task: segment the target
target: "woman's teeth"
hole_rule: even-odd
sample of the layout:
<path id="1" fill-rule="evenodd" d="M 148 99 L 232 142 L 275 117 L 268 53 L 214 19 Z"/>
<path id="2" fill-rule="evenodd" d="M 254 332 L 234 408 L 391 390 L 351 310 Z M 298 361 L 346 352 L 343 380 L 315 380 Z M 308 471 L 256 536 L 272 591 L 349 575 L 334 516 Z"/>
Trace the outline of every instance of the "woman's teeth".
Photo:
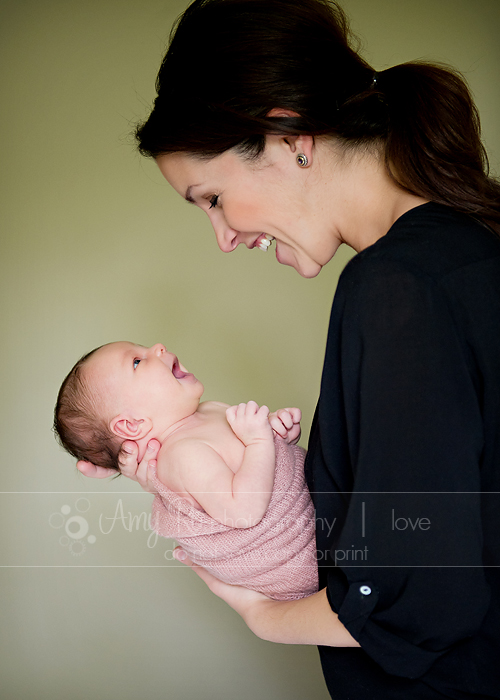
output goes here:
<path id="1" fill-rule="evenodd" d="M 268 234 L 265 234 L 265 235 L 259 242 L 257 246 L 262 251 L 266 252 L 270 246 L 273 240 L 275 240 L 274 237 Z"/>

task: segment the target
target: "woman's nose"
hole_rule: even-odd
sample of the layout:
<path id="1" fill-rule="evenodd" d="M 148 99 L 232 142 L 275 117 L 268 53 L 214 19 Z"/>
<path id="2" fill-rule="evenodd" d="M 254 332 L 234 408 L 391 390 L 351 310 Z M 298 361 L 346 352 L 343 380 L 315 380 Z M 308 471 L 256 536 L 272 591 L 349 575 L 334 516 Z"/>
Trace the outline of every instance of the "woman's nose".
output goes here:
<path id="1" fill-rule="evenodd" d="M 152 346 L 151 345 L 150 352 L 151 352 L 159 357 L 159 356 L 166 353 L 167 351 L 164 345 L 158 343 Z"/>
<path id="2" fill-rule="evenodd" d="M 238 232 L 230 227 L 225 222 L 214 226 L 216 238 L 219 248 L 224 252 L 232 252 L 238 246 L 239 242 L 237 238 Z"/>

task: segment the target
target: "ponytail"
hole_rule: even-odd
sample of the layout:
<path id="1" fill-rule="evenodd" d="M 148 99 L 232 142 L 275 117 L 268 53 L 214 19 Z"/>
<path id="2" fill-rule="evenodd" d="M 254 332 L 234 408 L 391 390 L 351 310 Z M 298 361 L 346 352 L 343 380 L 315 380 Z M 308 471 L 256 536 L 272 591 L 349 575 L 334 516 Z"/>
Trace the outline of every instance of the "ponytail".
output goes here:
<path id="1" fill-rule="evenodd" d="M 398 185 L 410 192 L 495 224 L 500 225 L 500 184 L 488 176 L 488 160 L 481 138 L 479 115 L 470 93 L 462 77 L 454 70 L 438 65 L 421 62 L 412 62 L 399 65 L 377 74 L 374 88 L 387 107 L 387 131 L 385 141 L 385 160 L 389 172 Z"/>

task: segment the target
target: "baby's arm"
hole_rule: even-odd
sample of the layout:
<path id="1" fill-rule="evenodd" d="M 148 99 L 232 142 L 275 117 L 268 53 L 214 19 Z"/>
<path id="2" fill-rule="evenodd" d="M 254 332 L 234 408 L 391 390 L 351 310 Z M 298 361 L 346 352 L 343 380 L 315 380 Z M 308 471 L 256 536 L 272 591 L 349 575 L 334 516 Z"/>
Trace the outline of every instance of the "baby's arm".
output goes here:
<path id="1" fill-rule="evenodd" d="M 211 517 L 228 526 L 240 528 L 246 528 L 256 525 L 263 517 L 269 504 L 274 483 L 275 455 L 273 432 L 268 420 L 269 410 L 263 405 L 260 409 L 255 402 L 230 407 L 226 413 L 228 422 L 235 434 L 245 446 L 243 460 L 237 472 L 231 470 L 217 452 L 201 440 L 189 439 L 180 441 L 173 446 L 164 460 L 158 461 L 158 476 L 167 486 L 175 480 L 175 491 L 189 493 Z"/>

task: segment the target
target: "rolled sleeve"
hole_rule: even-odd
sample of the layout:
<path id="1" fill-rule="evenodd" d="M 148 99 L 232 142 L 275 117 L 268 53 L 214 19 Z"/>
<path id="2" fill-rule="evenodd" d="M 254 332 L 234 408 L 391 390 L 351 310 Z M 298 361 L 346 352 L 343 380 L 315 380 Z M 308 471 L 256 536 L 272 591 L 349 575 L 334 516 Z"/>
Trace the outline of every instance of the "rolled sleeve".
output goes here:
<path id="1" fill-rule="evenodd" d="M 361 581 L 353 582 L 349 587 L 338 612 L 340 620 L 349 630 L 352 635 L 357 639 L 362 633 L 362 631 L 370 615 L 374 609 L 378 601 L 378 591 L 371 580 Z"/>

